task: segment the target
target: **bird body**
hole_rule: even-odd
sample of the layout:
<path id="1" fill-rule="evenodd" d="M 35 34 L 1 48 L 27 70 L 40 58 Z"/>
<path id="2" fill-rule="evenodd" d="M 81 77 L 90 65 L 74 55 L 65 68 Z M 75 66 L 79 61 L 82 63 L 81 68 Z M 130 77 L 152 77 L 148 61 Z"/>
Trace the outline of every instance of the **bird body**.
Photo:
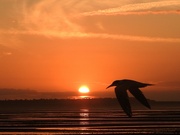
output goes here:
<path id="1" fill-rule="evenodd" d="M 131 80 L 125 79 L 121 80 L 117 80 L 112 83 L 112 84 L 107 87 L 108 88 L 113 86 L 117 86 L 115 88 L 115 93 L 118 100 L 122 108 L 126 114 L 130 117 L 132 117 L 131 105 L 130 104 L 128 95 L 127 90 L 129 90 L 132 95 L 141 103 L 145 106 L 150 109 L 151 108 L 147 100 L 143 94 L 140 90 L 139 88 L 141 88 L 152 85 L 152 84 L 138 82 L 138 81 Z"/>

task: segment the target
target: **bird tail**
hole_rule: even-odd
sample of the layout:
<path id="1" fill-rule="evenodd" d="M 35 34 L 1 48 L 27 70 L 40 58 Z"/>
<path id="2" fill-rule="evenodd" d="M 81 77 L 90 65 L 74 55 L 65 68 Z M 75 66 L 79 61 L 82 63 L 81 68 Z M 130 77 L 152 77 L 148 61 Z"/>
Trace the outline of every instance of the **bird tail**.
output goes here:
<path id="1" fill-rule="evenodd" d="M 152 86 L 156 84 L 154 84 L 147 84 L 147 86 Z"/>
<path id="2" fill-rule="evenodd" d="M 153 84 L 141 83 L 138 88 L 142 88 L 147 86 L 151 86 L 155 84 Z"/>

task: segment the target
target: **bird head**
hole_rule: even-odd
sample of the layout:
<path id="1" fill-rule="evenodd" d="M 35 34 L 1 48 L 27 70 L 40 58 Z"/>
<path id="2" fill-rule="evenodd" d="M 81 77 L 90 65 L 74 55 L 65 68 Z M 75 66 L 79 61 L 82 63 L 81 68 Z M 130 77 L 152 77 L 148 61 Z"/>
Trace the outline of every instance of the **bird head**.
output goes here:
<path id="1" fill-rule="evenodd" d="M 117 80 L 115 81 L 110 85 L 106 88 L 106 89 L 113 86 L 117 86 L 121 83 L 119 82 L 121 81 Z"/>

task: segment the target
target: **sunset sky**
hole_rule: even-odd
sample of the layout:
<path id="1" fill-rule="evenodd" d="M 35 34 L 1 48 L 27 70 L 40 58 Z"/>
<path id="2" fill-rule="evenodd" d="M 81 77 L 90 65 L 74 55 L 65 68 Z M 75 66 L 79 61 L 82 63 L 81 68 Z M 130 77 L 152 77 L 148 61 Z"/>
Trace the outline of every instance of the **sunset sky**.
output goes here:
<path id="1" fill-rule="evenodd" d="M 30 92 L 51 93 L 61 93 L 65 97 L 69 97 L 70 92 L 72 96 L 81 95 L 77 92 L 80 86 L 84 85 L 88 86 L 90 90 L 89 95 L 97 97 L 115 97 L 113 88 L 106 90 L 105 88 L 115 80 L 122 79 L 131 79 L 143 82 L 152 83 L 156 85 L 142 89 L 147 98 L 158 100 L 180 100 L 180 6 L 180 0 L 148 0 L 143 2 L 142 0 L 0 0 L 0 89 L 7 89 L 0 92 L 2 100 L 4 95 L 12 97 L 12 90 L 8 94 L 8 89 L 21 89 L 26 93 Z M 23 93 L 16 90 L 14 97 L 18 97 Z"/>

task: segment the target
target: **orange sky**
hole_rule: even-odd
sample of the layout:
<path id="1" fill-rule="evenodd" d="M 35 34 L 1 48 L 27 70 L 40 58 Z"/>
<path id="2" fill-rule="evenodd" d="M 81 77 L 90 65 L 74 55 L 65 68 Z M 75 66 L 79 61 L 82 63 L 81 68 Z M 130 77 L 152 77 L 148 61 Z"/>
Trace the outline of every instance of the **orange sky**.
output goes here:
<path id="1" fill-rule="evenodd" d="M 6 1 L 0 0 L 0 88 L 31 89 L 43 92 L 77 92 L 80 85 L 87 85 L 90 89 L 90 95 L 101 97 L 107 96 L 110 92 L 113 97 L 113 89 L 104 90 L 114 80 L 127 78 L 143 82 L 155 83 L 155 86 L 143 89 L 143 91 L 148 98 L 158 100 L 180 100 L 179 96 L 180 92 L 180 6 L 179 0 L 152 1 L 144 3 L 139 1 L 99 0 L 84 0 L 80 1 L 72 0 L 67 1 L 65 0 L 26 0 L 20 1 L 8 0 Z"/>

